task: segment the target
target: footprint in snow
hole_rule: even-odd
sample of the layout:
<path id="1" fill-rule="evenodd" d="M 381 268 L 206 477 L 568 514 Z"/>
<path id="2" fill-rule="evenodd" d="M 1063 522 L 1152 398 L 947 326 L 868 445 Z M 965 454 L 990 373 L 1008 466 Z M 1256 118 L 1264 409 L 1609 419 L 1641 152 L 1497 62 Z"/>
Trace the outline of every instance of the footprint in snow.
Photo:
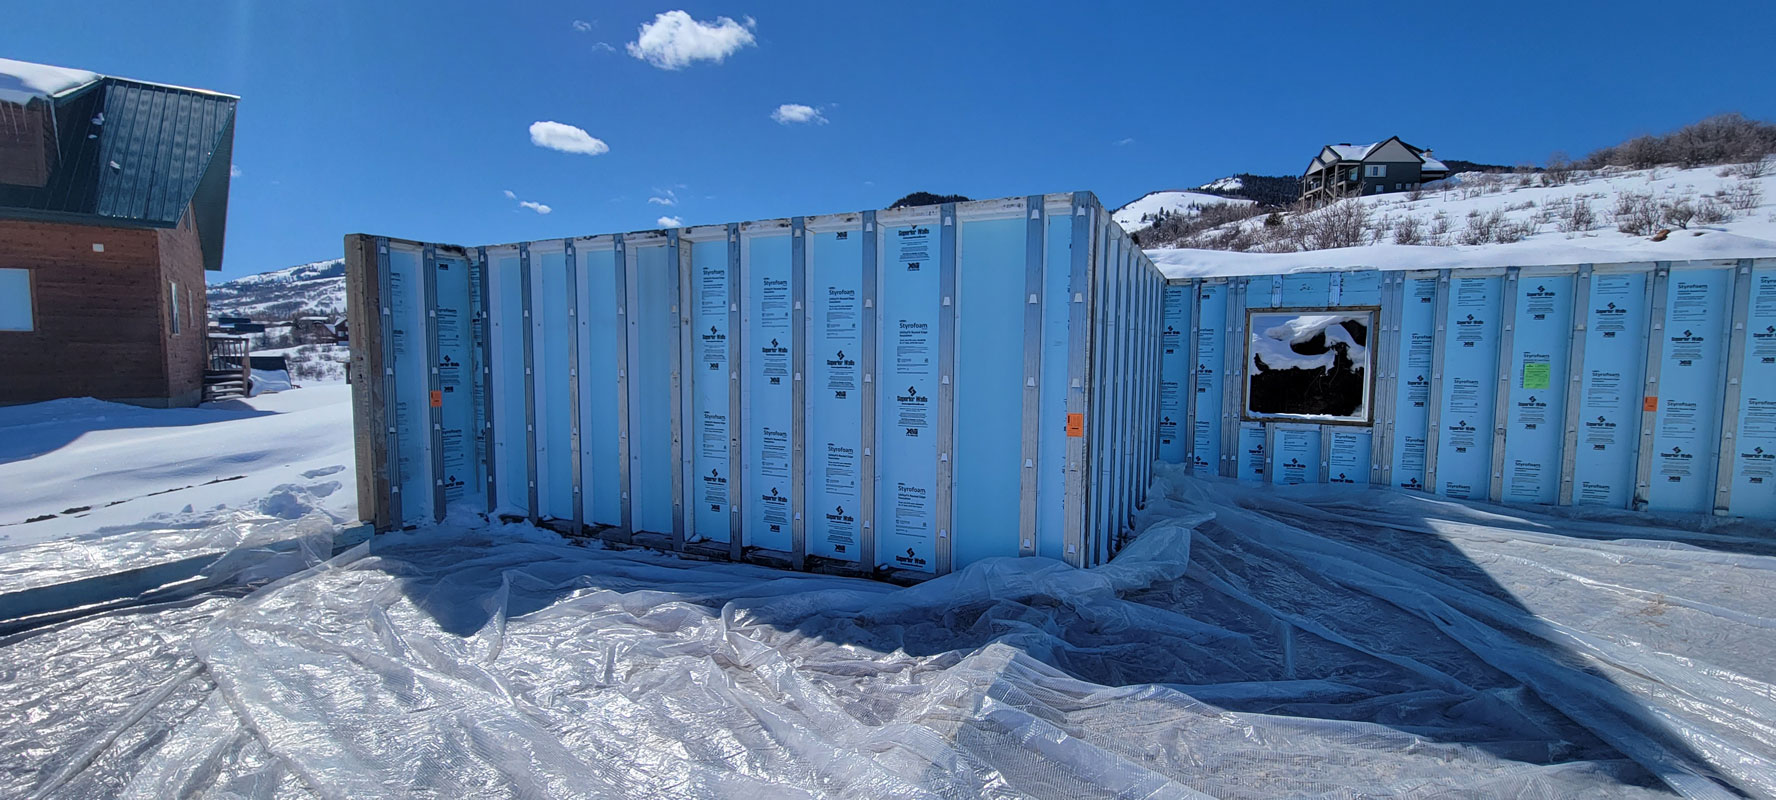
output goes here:
<path id="1" fill-rule="evenodd" d="M 330 481 L 309 485 L 305 487 L 310 493 L 317 497 L 322 498 L 329 497 L 341 487 L 340 483 L 336 481 Z"/>
<path id="2" fill-rule="evenodd" d="M 344 465 L 334 465 L 332 466 L 310 470 L 302 473 L 302 477 L 310 479 L 318 478 L 337 473 L 345 469 Z"/>

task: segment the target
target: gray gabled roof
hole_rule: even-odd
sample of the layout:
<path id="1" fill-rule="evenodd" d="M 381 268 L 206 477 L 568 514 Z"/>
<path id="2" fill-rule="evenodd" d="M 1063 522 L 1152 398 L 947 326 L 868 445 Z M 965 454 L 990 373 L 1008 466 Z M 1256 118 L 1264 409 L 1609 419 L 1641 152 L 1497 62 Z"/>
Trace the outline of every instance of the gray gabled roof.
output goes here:
<path id="1" fill-rule="evenodd" d="M 53 112 L 58 157 L 45 187 L 32 187 L 0 184 L 0 217 L 131 227 L 178 227 L 187 207 L 192 207 L 207 269 L 219 270 L 225 231 L 235 112 L 238 98 L 230 95 L 126 79 L 100 76 L 92 82 L 12 102 L 27 107 L 38 104 Z M 22 62 L 0 62 L 1 73 Z"/>

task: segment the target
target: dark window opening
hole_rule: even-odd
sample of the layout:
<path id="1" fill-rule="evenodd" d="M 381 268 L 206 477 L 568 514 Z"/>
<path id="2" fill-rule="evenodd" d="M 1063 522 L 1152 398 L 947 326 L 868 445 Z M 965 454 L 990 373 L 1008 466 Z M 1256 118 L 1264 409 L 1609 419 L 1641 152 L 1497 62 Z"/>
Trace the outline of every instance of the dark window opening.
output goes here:
<path id="1" fill-rule="evenodd" d="M 1331 309 L 1307 311 L 1252 311 L 1248 316 L 1246 416 L 1250 418 L 1279 418 L 1334 422 L 1368 423 L 1373 359 L 1371 345 L 1374 311 L 1366 309 Z"/>

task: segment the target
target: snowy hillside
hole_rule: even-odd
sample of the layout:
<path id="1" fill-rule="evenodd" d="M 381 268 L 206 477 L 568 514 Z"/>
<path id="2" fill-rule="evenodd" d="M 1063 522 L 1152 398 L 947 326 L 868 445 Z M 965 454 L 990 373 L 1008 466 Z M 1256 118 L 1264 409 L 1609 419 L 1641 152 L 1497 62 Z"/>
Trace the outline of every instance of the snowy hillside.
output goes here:
<path id="1" fill-rule="evenodd" d="M 1113 218 L 1125 231 L 1134 232 L 1148 227 L 1161 217 L 1169 215 L 1198 215 L 1205 208 L 1212 206 L 1253 206 L 1252 200 L 1183 190 L 1153 192 L 1136 199 L 1113 212 Z M 1217 184 L 1231 180 L 1235 183 L 1229 190 L 1238 188 L 1238 179 L 1225 179 Z"/>
<path id="2" fill-rule="evenodd" d="M 1229 176 L 1203 185 L 1199 188 L 1206 191 L 1229 192 L 1238 192 L 1245 188 L 1244 180 L 1237 176 Z"/>
<path id="3" fill-rule="evenodd" d="M 1410 247 L 1418 258 L 1445 259 L 1449 254 L 1505 245 L 1516 259 L 1533 252 L 1576 250 L 1622 253 L 1621 258 L 1727 257 L 1721 247 L 1748 255 L 1768 255 L 1756 241 L 1776 251 L 1776 163 L 1691 168 L 1626 169 L 1617 167 L 1556 173 L 1505 174 L 1465 173 L 1426 186 L 1422 191 L 1364 196 L 1312 211 L 1262 214 L 1191 232 L 1155 253 L 1178 249 L 1284 253 L 1398 245 Z M 1364 264 L 1364 255 L 1340 252 L 1334 260 Z M 1155 259 L 1174 262 L 1193 258 L 1181 253 Z M 1678 257 L 1677 252 L 1696 252 L 1702 255 Z M 1423 251 L 1434 249 L 1452 251 L 1443 255 Z"/>
<path id="4" fill-rule="evenodd" d="M 299 313 L 311 313 L 317 315 L 343 315 L 345 310 L 344 259 L 330 259 L 263 273 L 207 286 L 210 316 L 240 316 L 262 321 L 287 319 Z"/>

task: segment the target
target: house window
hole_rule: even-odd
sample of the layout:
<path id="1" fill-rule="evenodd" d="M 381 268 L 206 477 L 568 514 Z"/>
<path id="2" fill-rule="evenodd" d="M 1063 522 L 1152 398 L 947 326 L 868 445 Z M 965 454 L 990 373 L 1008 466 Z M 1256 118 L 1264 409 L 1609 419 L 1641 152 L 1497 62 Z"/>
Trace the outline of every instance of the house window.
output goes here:
<path id="1" fill-rule="evenodd" d="M 1386 164 L 1379 165 L 1369 165 L 1365 167 L 1365 173 L 1366 177 L 1386 177 Z"/>
<path id="2" fill-rule="evenodd" d="M 1371 420 L 1370 405 L 1373 375 L 1372 336 L 1376 311 L 1373 307 L 1286 311 L 1249 311 L 1247 321 L 1246 380 L 1243 415 L 1246 419 L 1366 424 Z"/>
<path id="3" fill-rule="evenodd" d="M 181 317 L 178 300 L 179 294 L 179 287 L 176 281 L 169 281 L 170 289 L 169 297 L 170 313 L 170 331 L 172 335 L 178 335 L 181 331 Z"/>
<path id="4" fill-rule="evenodd" d="M 13 331 L 28 332 L 34 330 L 32 287 L 31 272 L 25 269 L 11 268 L 0 268 L 0 331 Z"/>

